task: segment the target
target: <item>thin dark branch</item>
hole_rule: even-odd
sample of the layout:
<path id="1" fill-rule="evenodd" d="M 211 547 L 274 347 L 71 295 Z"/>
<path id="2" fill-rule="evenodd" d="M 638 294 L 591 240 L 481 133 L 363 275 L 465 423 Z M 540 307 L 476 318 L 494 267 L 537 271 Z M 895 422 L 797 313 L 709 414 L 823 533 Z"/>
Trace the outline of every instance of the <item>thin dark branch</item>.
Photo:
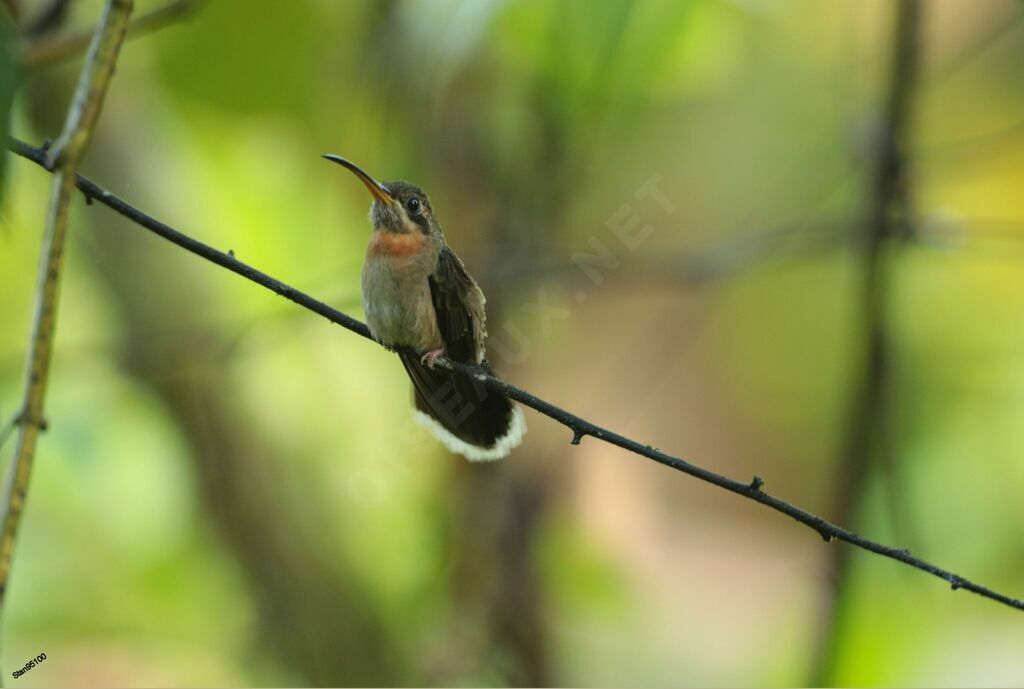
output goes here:
<path id="1" fill-rule="evenodd" d="M 1024 601 L 997 592 L 913 556 L 905 549 L 893 548 L 860 536 L 764 491 L 764 481 L 756 476 L 749 481 L 739 481 L 697 466 L 599 426 L 536 396 L 490 375 L 480 368 L 439 358 L 438 363 L 460 374 L 474 378 L 488 389 L 518 401 L 565 426 L 571 431 L 574 445 L 588 436 L 616 446 L 759 503 L 781 513 L 814 530 L 827 542 L 836 539 L 914 567 L 944 580 L 954 589 L 963 589 L 1023 611 Z M 85 177 L 78 176 L 78 187 L 89 201 L 95 200 L 150 231 L 192 253 L 229 270 L 367 339 L 372 339 L 365 324 L 282 282 L 153 218 Z M 46 152 L 13 138 L 8 145 L 11 151 L 45 168 Z"/>

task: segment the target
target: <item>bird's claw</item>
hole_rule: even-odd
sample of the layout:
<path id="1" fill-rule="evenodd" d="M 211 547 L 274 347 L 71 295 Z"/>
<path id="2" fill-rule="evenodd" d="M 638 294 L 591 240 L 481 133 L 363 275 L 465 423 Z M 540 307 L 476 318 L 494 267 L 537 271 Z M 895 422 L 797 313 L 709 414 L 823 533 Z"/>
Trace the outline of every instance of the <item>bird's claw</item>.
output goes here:
<path id="1" fill-rule="evenodd" d="M 427 366 L 428 368 L 433 369 L 437 358 L 444 355 L 445 351 L 443 347 L 423 354 L 420 359 L 421 363 Z"/>

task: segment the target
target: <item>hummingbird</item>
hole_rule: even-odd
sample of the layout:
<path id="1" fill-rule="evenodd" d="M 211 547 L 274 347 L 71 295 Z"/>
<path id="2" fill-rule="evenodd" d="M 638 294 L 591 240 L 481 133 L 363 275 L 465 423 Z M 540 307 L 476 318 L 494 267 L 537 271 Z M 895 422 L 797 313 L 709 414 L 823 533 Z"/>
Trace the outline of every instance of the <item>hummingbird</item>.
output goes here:
<path id="1" fill-rule="evenodd" d="M 434 365 L 439 356 L 492 371 L 485 357 L 486 322 L 484 294 L 447 242 L 428 195 L 419 186 L 402 180 L 381 183 L 346 158 L 326 153 L 323 157 L 348 169 L 365 185 L 373 198 L 369 215 L 373 230 L 367 248 L 362 274 L 362 301 L 368 327 L 374 339 L 390 350 L 396 349 L 414 388 L 414 418 L 429 429 L 449 450 L 476 462 L 503 458 L 521 443 L 526 427 L 521 408 L 505 396 L 486 389 L 480 382 Z M 409 354 L 407 348 L 424 354 Z"/>

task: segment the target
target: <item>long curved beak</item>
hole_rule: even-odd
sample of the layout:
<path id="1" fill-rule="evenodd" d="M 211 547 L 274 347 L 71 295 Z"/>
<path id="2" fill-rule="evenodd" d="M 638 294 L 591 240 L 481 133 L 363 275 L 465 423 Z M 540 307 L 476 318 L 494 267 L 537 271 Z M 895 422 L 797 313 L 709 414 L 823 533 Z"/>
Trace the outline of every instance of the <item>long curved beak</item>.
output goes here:
<path id="1" fill-rule="evenodd" d="M 389 191 L 382 184 L 378 182 L 362 169 L 350 161 L 342 157 L 332 154 L 323 154 L 322 157 L 328 160 L 336 163 L 346 168 L 354 174 L 360 179 L 375 198 L 385 204 L 394 204 L 396 201 Z"/>

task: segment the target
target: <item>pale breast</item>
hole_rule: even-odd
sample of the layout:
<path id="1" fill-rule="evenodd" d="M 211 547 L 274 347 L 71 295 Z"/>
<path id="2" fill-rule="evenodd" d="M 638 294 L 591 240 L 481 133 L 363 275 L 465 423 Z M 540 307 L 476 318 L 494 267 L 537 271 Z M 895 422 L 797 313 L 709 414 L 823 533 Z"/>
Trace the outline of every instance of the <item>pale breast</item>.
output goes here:
<path id="1" fill-rule="evenodd" d="M 362 288 L 363 304 L 368 326 L 376 339 L 389 346 L 406 346 L 424 350 L 432 350 L 441 347 L 441 342 L 436 317 L 432 302 L 428 278 L 436 262 L 436 256 L 428 245 L 421 243 L 415 249 L 411 248 L 416 240 L 401 239 L 388 245 L 375 235 L 368 248 L 362 276 Z"/>

